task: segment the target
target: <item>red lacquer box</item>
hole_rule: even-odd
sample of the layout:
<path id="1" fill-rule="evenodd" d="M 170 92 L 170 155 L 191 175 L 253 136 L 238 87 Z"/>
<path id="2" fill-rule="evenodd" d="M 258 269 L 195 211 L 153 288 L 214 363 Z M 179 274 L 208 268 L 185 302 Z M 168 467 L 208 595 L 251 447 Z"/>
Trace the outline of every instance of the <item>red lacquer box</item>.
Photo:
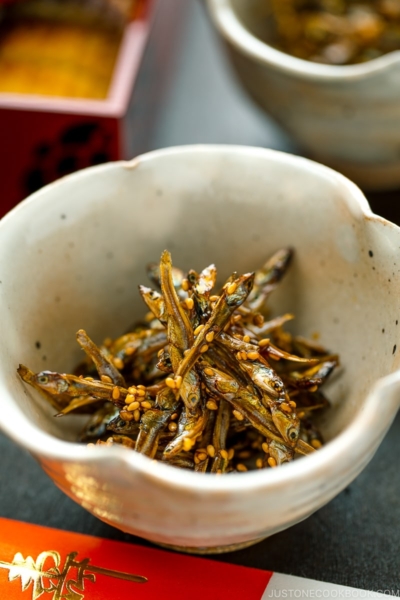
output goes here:
<path id="1" fill-rule="evenodd" d="M 41 187 L 73 171 L 104 162 L 132 157 L 146 150 L 150 133 L 161 94 L 161 88 L 168 72 L 168 65 L 173 52 L 172 46 L 182 13 L 182 0 L 167 2 L 160 0 L 142 0 L 135 18 L 125 27 L 118 53 L 107 98 L 103 100 L 37 96 L 28 94 L 0 93 L 0 217 L 20 201 Z"/>

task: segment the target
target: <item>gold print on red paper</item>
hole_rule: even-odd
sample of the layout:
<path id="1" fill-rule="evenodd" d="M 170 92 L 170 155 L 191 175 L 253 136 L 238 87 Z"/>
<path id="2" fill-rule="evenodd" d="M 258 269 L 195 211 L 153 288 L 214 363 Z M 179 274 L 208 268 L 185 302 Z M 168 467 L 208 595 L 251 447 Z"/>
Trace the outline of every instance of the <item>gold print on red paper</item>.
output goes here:
<path id="1" fill-rule="evenodd" d="M 20 579 L 23 592 L 28 590 L 32 584 L 32 600 L 36 600 L 45 594 L 49 594 L 48 600 L 83 600 L 85 595 L 85 582 L 95 583 L 97 574 L 103 575 L 136 583 L 146 583 L 148 578 L 141 576 L 112 570 L 95 566 L 90 564 L 90 557 L 82 560 L 77 560 L 78 552 L 71 552 L 67 556 L 63 566 L 61 566 L 61 555 L 56 551 L 47 551 L 41 553 L 35 561 L 30 555 L 25 559 L 20 552 L 16 553 L 11 563 L 0 561 L 0 568 L 9 569 L 8 578 L 9 582 Z"/>

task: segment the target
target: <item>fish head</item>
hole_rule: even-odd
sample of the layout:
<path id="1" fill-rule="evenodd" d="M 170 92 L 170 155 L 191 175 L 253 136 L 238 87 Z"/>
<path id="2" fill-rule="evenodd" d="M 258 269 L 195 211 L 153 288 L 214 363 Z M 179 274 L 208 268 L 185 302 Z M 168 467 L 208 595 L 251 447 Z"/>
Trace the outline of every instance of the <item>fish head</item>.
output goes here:
<path id="1" fill-rule="evenodd" d="M 265 264 L 261 270 L 257 272 L 255 282 L 257 286 L 273 285 L 278 283 L 286 272 L 291 262 L 293 255 L 293 249 L 289 248 L 284 248 L 277 251 Z"/>
<path id="2" fill-rule="evenodd" d="M 241 306 L 246 299 L 252 289 L 254 282 L 255 273 L 248 273 L 237 278 L 233 280 L 233 282 L 225 284 L 224 288 L 226 292 L 226 296 L 225 300 L 228 306 L 233 307 L 237 307 Z"/>
<path id="3" fill-rule="evenodd" d="M 53 395 L 61 394 L 68 391 L 69 384 L 65 376 L 61 374 L 55 372 L 47 371 L 42 371 L 36 374 L 33 374 L 32 380 L 32 384 L 36 385 L 49 393 Z"/>
<path id="4" fill-rule="evenodd" d="M 300 420 L 296 416 L 288 414 L 284 412 L 277 407 L 271 410 L 272 415 L 272 419 L 274 424 L 283 438 L 290 446 L 294 447 L 298 441 L 300 430 Z"/>
<path id="5" fill-rule="evenodd" d="M 141 285 L 139 285 L 139 290 L 142 296 L 144 296 L 150 298 L 151 300 L 155 300 L 162 297 L 160 293 L 157 291 L 149 287 Z"/>
<path id="6" fill-rule="evenodd" d="M 256 382 L 259 387 L 265 391 L 266 391 L 269 396 L 275 399 L 281 398 L 285 398 L 285 387 L 283 382 L 276 372 L 271 369 L 262 366 L 259 373 L 257 373 Z M 257 367 L 254 364 L 249 366 L 255 368 Z"/>

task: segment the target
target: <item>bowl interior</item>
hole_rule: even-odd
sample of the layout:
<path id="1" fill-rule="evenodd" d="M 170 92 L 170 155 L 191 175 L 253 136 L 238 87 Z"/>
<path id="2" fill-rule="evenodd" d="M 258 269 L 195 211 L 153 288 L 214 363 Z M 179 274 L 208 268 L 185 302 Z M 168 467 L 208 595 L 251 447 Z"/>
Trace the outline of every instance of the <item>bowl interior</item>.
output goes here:
<path id="1" fill-rule="evenodd" d="M 83 356 L 75 340 L 76 331 L 83 327 L 97 343 L 107 336 L 118 336 L 146 312 L 136 287 L 147 282 L 145 264 L 159 259 L 162 249 L 170 249 L 175 265 L 198 270 L 215 261 L 221 282 L 233 271 L 246 272 L 258 268 L 274 250 L 290 244 L 297 252 L 289 274 L 270 301 L 272 315 L 294 312 L 293 331 L 314 338 L 341 356 L 342 368 L 330 383 L 328 393 L 334 404 L 323 426 L 328 439 L 342 431 L 363 408 L 363 401 L 375 380 L 399 367 L 398 337 L 400 260 L 394 256 L 400 246 L 399 228 L 371 215 L 362 193 L 346 179 L 310 161 L 267 150 L 229 147 L 189 147 L 151 153 L 132 163 L 115 163 L 83 171 L 45 188 L 6 217 L 0 224 L 0 311 L 2 318 L 2 343 L 0 349 L 0 376 L 3 404 L 16 403 L 20 419 L 27 419 L 57 437 L 73 440 L 82 424 L 82 417 L 53 418 L 54 410 L 19 380 L 15 370 L 20 362 L 37 371 L 45 369 L 69 372 Z"/>
<path id="2" fill-rule="evenodd" d="M 240 22 L 249 32 L 262 41 L 268 44 L 273 42 L 274 32 L 273 22 L 271 16 L 271 9 L 269 0 L 228 0 L 228 1 Z"/>

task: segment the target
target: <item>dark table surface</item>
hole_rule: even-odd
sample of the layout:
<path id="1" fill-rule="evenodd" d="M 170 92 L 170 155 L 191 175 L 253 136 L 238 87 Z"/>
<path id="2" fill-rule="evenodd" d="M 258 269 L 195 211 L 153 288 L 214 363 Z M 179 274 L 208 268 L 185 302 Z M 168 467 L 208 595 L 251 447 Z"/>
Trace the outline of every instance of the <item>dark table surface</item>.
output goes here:
<path id="1" fill-rule="evenodd" d="M 398 595 L 400 588 L 400 483 L 399 469 L 400 443 L 400 414 L 392 427 L 371 463 L 353 483 L 330 503 L 305 521 L 248 549 L 214 557 L 218 560 L 265 569 L 371 590 L 389 590 Z M 185 25 L 178 39 L 173 68 L 149 146 L 153 148 L 190 143 L 224 143 L 263 146 L 296 153 L 296 148 L 272 121 L 255 108 L 235 81 L 203 9 L 196 0 L 187 0 Z M 92 516 L 57 489 L 30 455 L 0 434 L 0 516 L 120 540 L 150 545 L 145 541 L 123 533 L 106 525 Z M 400 224 L 400 191 L 383 194 L 367 194 L 374 211 Z"/>

